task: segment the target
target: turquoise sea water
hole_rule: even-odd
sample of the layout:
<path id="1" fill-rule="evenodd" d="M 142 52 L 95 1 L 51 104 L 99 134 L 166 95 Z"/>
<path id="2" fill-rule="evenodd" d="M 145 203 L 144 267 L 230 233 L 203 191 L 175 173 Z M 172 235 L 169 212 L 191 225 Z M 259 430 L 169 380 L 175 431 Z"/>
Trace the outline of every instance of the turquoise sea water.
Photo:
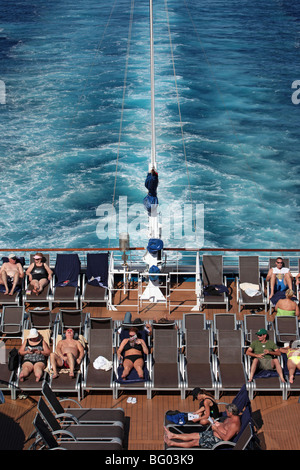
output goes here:
<path id="1" fill-rule="evenodd" d="M 103 205 L 115 203 L 117 216 L 120 197 L 127 197 L 129 211 L 141 205 L 146 192 L 144 187 L 151 147 L 149 64 L 149 21 L 148 0 L 84 0 L 37 0 L 33 3 L 15 0 L 0 4 L 0 80 L 5 86 L 5 103 L 0 103 L 0 207 L 1 211 L 0 244 L 1 248 L 44 247 L 93 247 L 118 246 L 118 239 L 101 239 Z M 204 205 L 204 227 L 203 246 L 227 248 L 297 248 L 300 230 L 299 213 L 299 128 L 300 106 L 292 103 L 292 83 L 300 78 L 300 7 L 296 0 L 239 1 L 235 0 L 167 0 L 154 0 L 155 73 L 156 85 L 156 142 L 159 178 L 158 196 L 161 205 L 176 210 L 175 224 L 179 222 L 178 214 L 184 204 Z M 165 241 L 170 246 L 196 246 L 193 233 L 181 239 L 170 233 Z M 147 235 L 138 223 L 130 235 L 132 245 L 145 246 Z"/>

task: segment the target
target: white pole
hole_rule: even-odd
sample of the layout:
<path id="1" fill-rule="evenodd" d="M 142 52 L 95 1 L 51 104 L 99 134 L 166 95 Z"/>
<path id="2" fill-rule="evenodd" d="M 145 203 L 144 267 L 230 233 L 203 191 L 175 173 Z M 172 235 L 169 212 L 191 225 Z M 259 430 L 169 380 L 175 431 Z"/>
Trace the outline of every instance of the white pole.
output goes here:
<path id="1" fill-rule="evenodd" d="M 154 76 L 154 51 L 153 28 L 153 9 L 152 0 L 150 0 L 150 64 L 151 86 L 151 123 L 152 127 L 151 138 L 151 168 L 149 168 L 149 172 L 152 168 L 156 168 L 156 147 L 155 124 L 155 99 Z"/>

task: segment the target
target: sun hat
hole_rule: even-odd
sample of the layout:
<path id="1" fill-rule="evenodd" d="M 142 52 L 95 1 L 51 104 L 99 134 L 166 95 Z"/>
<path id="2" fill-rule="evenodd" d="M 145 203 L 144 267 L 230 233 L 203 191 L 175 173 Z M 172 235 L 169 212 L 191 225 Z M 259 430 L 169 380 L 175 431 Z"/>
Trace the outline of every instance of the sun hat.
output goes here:
<path id="1" fill-rule="evenodd" d="M 27 338 L 30 339 L 37 338 L 39 335 L 39 333 L 37 329 L 36 328 L 32 328 L 29 333 Z"/>

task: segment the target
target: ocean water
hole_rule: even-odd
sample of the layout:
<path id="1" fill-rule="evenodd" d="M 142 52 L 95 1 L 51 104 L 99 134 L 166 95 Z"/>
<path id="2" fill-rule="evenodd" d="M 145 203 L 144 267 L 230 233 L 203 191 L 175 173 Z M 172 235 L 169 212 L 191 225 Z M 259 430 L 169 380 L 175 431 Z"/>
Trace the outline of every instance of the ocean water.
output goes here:
<path id="1" fill-rule="evenodd" d="M 149 29 L 148 0 L 64 0 L 8 1 L 0 3 L 0 78 L 2 86 L 0 105 L 0 207 L 1 211 L 0 248 L 78 248 L 118 246 L 119 232 L 129 230 L 131 246 L 146 246 L 147 236 L 145 225 L 147 218 L 142 206 L 146 191 L 144 184 L 150 158 L 151 138 Z M 158 198 L 164 215 L 174 214 L 174 230 L 162 232 L 166 246 L 238 248 L 297 248 L 300 230 L 299 213 L 299 129 L 300 105 L 292 103 L 292 83 L 300 78 L 300 9 L 298 0 L 211 0 L 154 0 L 156 147 L 159 178 Z M 184 224 L 180 215 L 193 210 L 195 221 Z M 119 216 L 124 217 L 124 197 L 128 208 L 127 226 L 120 223 Z M 197 207 L 203 208 L 204 220 L 194 214 Z M 107 222 L 109 214 L 116 216 Z"/>

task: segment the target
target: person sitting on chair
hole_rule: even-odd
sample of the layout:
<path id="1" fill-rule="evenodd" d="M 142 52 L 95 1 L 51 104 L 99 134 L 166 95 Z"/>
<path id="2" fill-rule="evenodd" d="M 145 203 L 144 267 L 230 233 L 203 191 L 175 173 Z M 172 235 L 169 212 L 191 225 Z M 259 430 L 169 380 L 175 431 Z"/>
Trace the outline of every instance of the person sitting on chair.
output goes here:
<path id="1" fill-rule="evenodd" d="M 199 409 L 193 413 L 198 414 L 199 418 L 196 418 L 191 421 L 195 422 L 199 422 L 201 425 L 205 425 L 209 424 L 209 417 L 216 419 L 219 417 L 219 412 L 218 405 L 215 401 L 212 394 L 203 389 L 197 388 L 193 389 L 192 393 L 193 397 L 193 401 L 197 399 L 199 402 Z"/>
<path id="2" fill-rule="evenodd" d="M 246 355 L 254 358 L 251 366 L 249 379 L 248 382 L 252 382 L 255 372 L 258 366 L 264 370 L 271 370 L 275 367 L 278 374 L 280 378 L 281 382 L 285 382 L 283 375 L 283 372 L 277 357 L 281 355 L 281 353 L 277 345 L 272 341 L 268 339 L 268 332 L 262 328 L 255 334 L 258 336 L 258 340 L 253 341 L 247 350 Z"/>
<path id="3" fill-rule="evenodd" d="M 0 284 L 5 285 L 5 290 L 4 294 L 14 295 L 13 294 L 16 287 L 24 276 L 24 272 L 21 264 L 17 262 L 17 257 L 13 253 L 8 256 L 8 262 L 4 262 L 0 270 Z M 8 286 L 11 285 L 11 288 Z"/>
<path id="4" fill-rule="evenodd" d="M 238 409 L 235 404 L 228 404 L 226 407 L 227 418 L 222 423 L 214 421 L 211 428 L 203 431 L 204 432 L 184 433 L 178 433 L 180 434 L 173 433 L 166 427 L 164 427 L 165 432 L 164 439 L 165 443 L 169 446 L 188 448 L 197 447 L 210 449 L 219 442 L 224 441 L 229 441 L 239 433 L 241 424 Z M 179 442 L 175 441 L 179 439 Z"/>
<path id="5" fill-rule="evenodd" d="M 143 379 L 143 367 L 144 365 L 143 352 L 146 356 L 148 353 L 148 348 L 146 345 L 145 341 L 137 336 L 138 329 L 133 327 L 129 329 L 129 338 L 125 338 L 121 343 L 118 349 L 117 355 L 120 362 L 122 356 L 122 352 L 124 352 L 124 356 L 123 365 L 124 369 L 121 377 L 124 381 L 134 367 L 138 375 L 140 379 Z"/>
<path id="6" fill-rule="evenodd" d="M 285 293 L 285 299 L 279 299 L 275 306 L 276 315 L 279 317 L 280 316 L 295 316 L 299 317 L 299 309 L 298 304 L 294 301 L 292 300 L 295 295 L 293 290 L 289 289 L 287 289 Z"/>
<path id="7" fill-rule="evenodd" d="M 47 364 L 47 357 L 50 353 L 49 347 L 43 338 L 35 328 L 32 328 L 29 333 L 28 337 L 23 343 L 19 350 L 19 354 L 22 358 L 22 367 L 21 372 L 19 378 L 21 382 L 30 375 L 33 370 L 36 378 L 36 383 L 40 380 L 43 374 L 45 368 Z"/>
<path id="8" fill-rule="evenodd" d="M 42 253 L 36 253 L 34 256 L 34 262 L 30 264 L 30 265 L 26 272 L 28 276 L 30 284 L 32 287 L 32 292 L 37 295 L 39 295 L 52 278 L 53 271 L 49 267 L 46 263 L 42 262 L 44 258 Z"/>
<path id="9" fill-rule="evenodd" d="M 290 343 L 289 347 L 284 347 L 279 349 L 282 353 L 286 353 L 287 357 L 287 366 L 289 373 L 289 381 L 291 384 L 295 381 L 294 380 L 295 373 L 297 369 L 300 370 L 300 340 L 295 340 L 297 341 L 290 341 Z"/>
<path id="10" fill-rule="evenodd" d="M 50 354 L 50 361 L 53 372 L 53 379 L 57 378 L 59 374 L 58 375 L 57 367 L 64 367 L 70 369 L 69 376 L 74 378 L 74 373 L 75 365 L 80 364 L 83 358 L 84 354 L 84 349 L 82 345 L 79 340 L 74 340 L 74 332 L 72 328 L 68 328 L 65 333 L 66 338 L 61 340 L 57 344 L 55 352 Z"/>
<path id="11" fill-rule="evenodd" d="M 283 260 L 280 256 L 276 260 L 276 267 L 270 269 L 266 277 L 266 281 L 270 281 L 270 298 L 272 298 L 275 292 L 279 291 L 283 291 L 289 288 L 292 290 L 292 276 L 290 272 L 289 268 L 283 266 Z"/>

